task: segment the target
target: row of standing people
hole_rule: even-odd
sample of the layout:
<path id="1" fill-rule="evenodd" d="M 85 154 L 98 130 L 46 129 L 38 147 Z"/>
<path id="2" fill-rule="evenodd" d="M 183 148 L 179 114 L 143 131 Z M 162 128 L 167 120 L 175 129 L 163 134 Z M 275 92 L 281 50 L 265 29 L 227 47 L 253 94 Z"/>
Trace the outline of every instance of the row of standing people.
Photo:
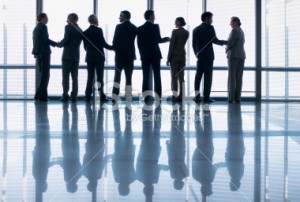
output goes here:
<path id="1" fill-rule="evenodd" d="M 38 23 L 33 33 L 33 49 L 32 53 L 37 59 L 40 74 L 39 83 L 35 96 L 35 100 L 48 101 L 47 87 L 49 82 L 50 72 L 50 46 L 64 47 L 62 59 L 63 87 L 63 93 L 61 101 L 68 101 L 69 97 L 69 78 L 71 73 L 72 79 L 72 85 L 71 100 L 76 101 L 78 90 L 79 47 L 83 39 L 86 57 L 88 76 L 85 94 L 86 101 L 90 101 L 92 94 L 95 70 L 96 69 L 98 89 L 101 101 L 109 101 L 103 90 L 104 63 L 105 59 L 104 48 L 115 51 L 115 69 L 114 84 L 112 92 L 112 97 L 114 102 L 119 100 L 120 84 L 122 70 L 124 69 L 126 80 L 126 100 L 131 102 L 132 92 L 132 77 L 134 62 L 136 58 L 135 49 L 135 40 L 136 36 L 142 64 L 143 78 L 142 90 L 145 101 L 151 100 L 151 94 L 150 80 L 153 70 L 155 95 L 160 99 L 162 95 L 162 90 L 160 70 L 162 55 L 158 44 L 170 41 L 167 59 L 167 65 L 171 65 L 171 88 L 173 92 L 172 100 L 181 102 L 184 97 L 184 69 L 186 65 L 186 58 L 185 45 L 189 37 L 189 32 L 183 28 L 186 23 L 183 17 L 176 18 L 175 23 L 176 28 L 172 32 L 171 38 L 167 37 L 161 37 L 159 25 L 154 23 L 155 19 L 155 14 L 153 10 L 148 10 L 144 13 L 145 23 L 138 28 L 130 22 L 131 15 L 130 11 L 121 11 L 119 19 L 120 23 L 116 27 L 113 39 L 112 45 L 107 44 L 104 38 L 102 29 L 98 25 L 98 18 L 94 15 L 90 15 L 88 19 L 90 26 L 87 30 L 82 31 L 77 23 L 79 17 L 74 13 L 69 14 L 63 40 L 57 43 L 49 39 L 47 28 L 48 16 L 44 13 L 40 14 L 37 18 Z M 194 102 L 201 102 L 200 90 L 200 86 L 202 75 L 204 78 L 203 102 L 214 102 L 210 97 L 212 82 L 214 53 L 212 44 L 222 45 L 227 44 L 226 50 L 228 61 L 228 101 L 231 102 L 235 101 L 239 103 L 241 99 L 242 79 L 245 58 L 244 43 L 244 34 L 241 28 L 241 23 L 239 17 L 232 17 L 230 24 L 232 28 L 232 30 L 227 41 L 218 39 L 213 26 L 212 27 L 213 15 L 211 12 L 204 12 L 201 16 L 202 23 L 193 30 L 192 46 L 197 59 L 197 66 L 194 84 L 195 95 Z"/>

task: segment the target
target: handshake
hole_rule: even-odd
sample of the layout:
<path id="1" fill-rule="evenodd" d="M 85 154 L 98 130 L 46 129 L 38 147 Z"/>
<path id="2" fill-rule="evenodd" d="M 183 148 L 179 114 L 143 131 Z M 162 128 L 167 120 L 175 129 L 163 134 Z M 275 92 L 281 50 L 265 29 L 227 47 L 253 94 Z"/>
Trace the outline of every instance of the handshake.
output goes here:
<path id="1" fill-rule="evenodd" d="M 60 48 L 64 47 L 63 46 L 61 42 L 57 42 L 55 45 L 56 47 Z"/>

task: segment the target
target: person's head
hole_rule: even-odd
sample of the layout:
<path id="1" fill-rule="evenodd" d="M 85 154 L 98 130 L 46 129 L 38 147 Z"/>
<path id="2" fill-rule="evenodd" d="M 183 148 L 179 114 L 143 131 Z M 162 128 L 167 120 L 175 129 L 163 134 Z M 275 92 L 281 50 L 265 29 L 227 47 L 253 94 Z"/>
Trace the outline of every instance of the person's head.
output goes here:
<path id="1" fill-rule="evenodd" d="M 236 191 L 240 188 L 241 184 L 241 182 L 239 181 L 235 181 L 231 180 L 229 184 L 230 184 L 230 187 L 231 191 Z"/>
<path id="2" fill-rule="evenodd" d="M 78 20 L 78 15 L 75 13 L 70 13 L 67 18 L 67 22 L 69 23 L 76 24 Z"/>
<path id="3" fill-rule="evenodd" d="M 213 192 L 212 191 L 212 184 L 205 184 L 201 186 L 201 191 L 202 195 L 206 196 L 210 196 Z"/>
<path id="4" fill-rule="evenodd" d="M 130 189 L 128 184 L 122 184 L 121 182 L 118 186 L 118 190 L 120 195 L 125 196 L 126 196 L 130 193 Z"/>
<path id="5" fill-rule="evenodd" d="M 90 180 L 87 186 L 87 190 L 91 192 L 94 192 L 97 188 L 98 183 L 97 180 Z"/>
<path id="6" fill-rule="evenodd" d="M 241 26 L 241 22 L 239 18 L 235 16 L 234 15 L 231 19 L 230 24 L 232 28 Z"/>
<path id="7" fill-rule="evenodd" d="M 36 17 L 38 18 L 36 18 L 39 23 L 47 24 L 48 20 L 47 14 L 45 13 L 41 13 Z"/>
<path id="8" fill-rule="evenodd" d="M 152 10 L 146 10 L 144 14 L 144 16 L 145 20 L 149 20 L 153 22 L 154 22 L 155 18 L 154 11 Z"/>
<path id="9" fill-rule="evenodd" d="M 209 24 L 212 24 L 212 20 L 213 14 L 210 12 L 204 12 L 203 14 L 202 12 L 201 18 L 202 22 L 205 22 Z"/>
<path id="10" fill-rule="evenodd" d="M 90 24 L 94 24 L 94 25 L 98 26 L 98 19 L 96 15 L 93 14 L 88 17 L 88 21 Z"/>
<path id="11" fill-rule="evenodd" d="M 182 180 L 176 179 L 175 181 L 174 179 L 173 185 L 176 190 L 182 190 L 184 186 L 184 182 Z"/>
<path id="12" fill-rule="evenodd" d="M 182 27 L 186 25 L 185 19 L 182 17 L 177 17 L 175 20 L 175 25 L 177 28 Z"/>
<path id="13" fill-rule="evenodd" d="M 76 192 L 78 188 L 77 184 L 71 181 L 72 182 L 67 183 L 66 188 L 69 193 L 75 193 Z"/>
<path id="14" fill-rule="evenodd" d="M 126 20 L 130 20 L 131 16 L 131 13 L 129 11 L 125 10 L 121 11 L 119 19 L 121 23 L 122 22 Z"/>

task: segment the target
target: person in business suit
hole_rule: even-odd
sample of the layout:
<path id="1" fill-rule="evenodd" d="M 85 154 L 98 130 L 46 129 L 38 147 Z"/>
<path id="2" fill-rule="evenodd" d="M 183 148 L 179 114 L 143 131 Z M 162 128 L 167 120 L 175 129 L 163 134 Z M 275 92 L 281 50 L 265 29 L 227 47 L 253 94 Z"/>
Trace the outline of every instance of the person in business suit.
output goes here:
<path id="1" fill-rule="evenodd" d="M 71 101 L 76 101 L 77 96 L 78 92 L 78 70 L 80 54 L 80 46 L 82 39 L 82 32 L 81 28 L 77 24 L 78 19 L 78 15 L 74 13 L 70 13 L 67 18 L 67 24 L 65 27 L 65 31 L 63 40 L 58 43 L 58 47 L 64 47 L 62 58 L 62 80 L 63 92 L 62 96 L 61 101 L 68 101 L 69 97 L 68 93 L 69 89 L 69 78 L 71 73 L 72 80 L 72 84 Z"/>
<path id="2" fill-rule="evenodd" d="M 141 58 L 143 74 L 143 82 L 142 86 L 143 96 L 146 102 L 150 101 L 149 90 L 151 89 L 150 84 L 151 65 L 153 70 L 154 80 L 154 88 L 156 95 L 160 101 L 162 93 L 161 79 L 160 70 L 160 64 L 162 57 L 162 55 L 159 47 L 159 43 L 169 42 L 167 41 L 171 40 L 167 37 L 162 38 L 160 34 L 159 24 L 154 24 L 155 15 L 153 10 L 148 10 L 144 12 L 144 17 L 146 21 L 142 26 L 138 27 L 137 32 L 137 41 L 140 54 Z"/>
<path id="3" fill-rule="evenodd" d="M 48 17 L 46 13 L 40 13 L 37 17 L 37 24 L 33 31 L 33 46 L 32 53 L 36 59 L 36 61 L 38 69 L 38 76 L 37 89 L 34 98 L 36 100 L 44 101 L 48 101 L 48 90 L 47 90 L 49 82 L 50 74 L 50 58 L 51 52 L 50 45 L 54 47 L 57 46 L 57 43 L 49 39 L 49 37 L 48 30 L 46 25 L 48 22 Z"/>
<path id="4" fill-rule="evenodd" d="M 195 93 L 194 102 L 201 102 L 200 93 L 200 85 L 202 76 L 204 75 L 204 90 L 203 95 L 204 97 L 203 102 L 211 102 L 215 101 L 210 98 L 210 96 L 212 83 L 213 71 L 214 52 L 212 44 L 222 45 L 226 44 L 226 41 L 220 40 L 217 38 L 214 27 L 211 25 L 213 20 L 213 14 L 210 12 L 204 12 L 201 16 L 202 23 L 193 30 L 193 37 L 192 42 L 193 50 L 197 58 L 197 69 L 195 77 L 194 86 Z"/>
<path id="5" fill-rule="evenodd" d="M 113 47 L 115 51 L 115 68 L 114 85 L 112 93 L 114 102 L 115 101 L 119 100 L 119 96 L 118 98 L 120 88 L 121 75 L 123 68 L 125 73 L 126 81 L 125 93 L 126 101 L 131 101 L 132 93 L 132 77 L 134 62 L 136 58 L 135 49 L 135 41 L 137 30 L 136 26 L 130 22 L 131 15 L 129 11 L 125 10 L 121 12 L 119 17 L 120 23 L 116 26 L 113 41 Z"/>
<path id="6" fill-rule="evenodd" d="M 241 102 L 242 81 L 244 66 L 246 56 L 244 48 L 245 39 L 243 30 L 241 28 L 241 22 L 239 18 L 237 17 L 232 17 L 231 20 L 230 25 L 232 28 L 232 30 L 229 36 L 227 45 L 226 50 L 228 61 L 228 102 Z"/>
<path id="7" fill-rule="evenodd" d="M 125 129 L 123 135 L 121 130 L 119 109 L 113 110 L 114 131 L 115 135 L 114 153 L 112 161 L 112 168 L 114 176 L 115 182 L 119 183 L 118 188 L 119 194 L 123 196 L 127 196 L 130 192 L 130 186 L 136 179 L 136 174 L 134 166 L 135 152 L 136 147 L 134 144 L 131 124 L 132 124 L 130 117 L 132 116 L 132 111 L 125 106 L 125 112 L 126 122 Z"/>
<path id="8" fill-rule="evenodd" d="M 109 50 L 113 50 L 113 47 L 107 44 L 104 38 L 102 29 L 98 25 L 98 19 L 96 15 L 92 14 L 88 18 L 90 25 L 88 29 L 83 32 L 84 36 L 84 47 L 86 51 L 86 60 L 87 64 L 88 76 L 85 94 L 86 102 L 91 100 L 92 91 L 93 87 L 94 75 L 95 69 L 97 74 L 97 81 L 98 85 L 98 89 L 100 96 L 100 101 L 109 101 L 103 91 L 104 83 L 103 79 L 104 75 L 104 60 L 105 62 L 104 48 Z"/>
<path id="9" fill-rule="evenodd" d="M 186 25 L 186 23 L 183 17 L 178 17 L 175 21 L 175 25 L 177 29 L 173 29 L 172 33 L 169 46 L 169 50 L 167 60 L 167 65 L 170 66 L 171 64 L 171 88 L 173 92 L 172 101 L 177 101 L 181 102 L 184 97 L 184 87 L 185 89 L 184 82 L 184 68 L 186 64 L 186 58 L 185 45 L 189 36 L 189 32 L 182 27 Z M 178 97 L 178 81 L 179 83 L 180 88 Z"/>
<path id="10" fill-rule="evenodd" d="M 228 107 L 228 119 L 227 117 L 228 123 L 228 133 L 227 146 L 226 150 L 225 157 L 227 168 L 229 174 L 231 179 L 229 184 L 231 191 L 236 191 L 240 188 L 241 184 L 241 180 L 244 174 L 244 161 L 243 163 L 245 152 L 244 138 L 242 126 L 241 105 L 237 104 L 229 104 Z"/>

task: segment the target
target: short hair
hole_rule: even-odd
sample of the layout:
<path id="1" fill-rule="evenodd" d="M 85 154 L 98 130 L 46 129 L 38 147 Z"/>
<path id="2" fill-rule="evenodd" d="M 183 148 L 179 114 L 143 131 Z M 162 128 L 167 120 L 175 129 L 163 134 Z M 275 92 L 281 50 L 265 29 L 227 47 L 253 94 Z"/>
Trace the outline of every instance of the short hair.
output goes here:
<path id="1" fill-rule="evenodd" d="M 78 15 L 75 13 L 70 13 L 67 18 L 69 18 L 67 19 L 73 22 L 77 22 L 78 20 Z"/>
<path id="2" fill-rule="evenodd" d="M 185 19 L 182 17 L 177 17 L 176 20 L 177 21 L 179 22 L 181 26 L 185 26 L 186 24 Z"/>
<path id="3" fill-rule="evenodd" d="M 207 18 L 209 18 L 213 16 L 214 15 L 210 12 L 204 12 L 203 14 L 202 12 L 201 19 L 203 23 L 206 19 Z"/>
<path id="4" fill-rule="evenodd" d="M 45 13 L 41 13 L 37 16 L 36 20 L 39 22 L 48 15 Z"/>
<path id="5" fill-rule="evenodd" d="M 131 17 L 131 13 L 129 11 L 125 10 L 121 11 L 121 12 L 125 17 L 125 18 L 129 20 Z"/>
<path id="6" fill-rule="evenodd" d="M 235 16 L 234 16 L 230 19 L 234 22 L 236 22 L 240 27 L 242 23 L 241 22 L 239 18 Z"/>
<path id="7" fill-rule="evenodd" d="M 144 14 L 144 16 L 145 20 L 149 20 L 150 18 L 154 13 L 154 11 L 152 10 L 146 10 Z"/>
<path id="8" fill-rule="evenodd" d="M 91 14 L 88 18 L 88 22 L 91 23 L 92 23 L 96 20 L 94 19 L 97 19 L 97 16 L 93 14 Z"/>

